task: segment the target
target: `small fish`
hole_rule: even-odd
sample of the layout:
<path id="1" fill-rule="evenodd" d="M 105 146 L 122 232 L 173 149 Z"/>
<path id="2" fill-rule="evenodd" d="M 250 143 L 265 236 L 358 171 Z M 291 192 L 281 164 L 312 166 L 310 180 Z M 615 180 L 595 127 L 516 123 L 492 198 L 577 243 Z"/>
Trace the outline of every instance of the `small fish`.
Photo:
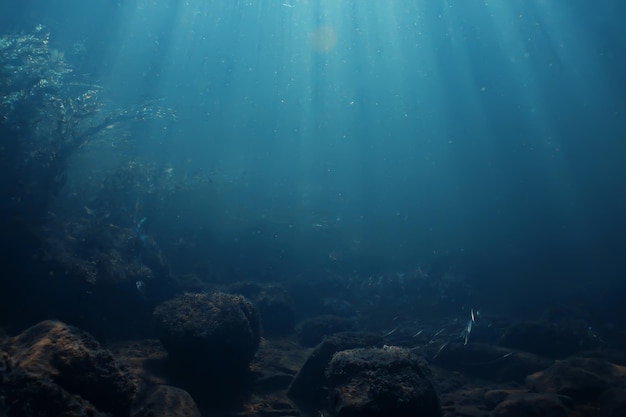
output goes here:
<path id="1" fill-rule="evenodd" d="M 441 329 L 433 335 L 433 338 L 437 337 L 439 335 L 445 331 L 445 328 L 443 328 Z"/>
<path id="2" fill-rule="evenodd" d="M 143 280 L 137 280 L 135 284 L 138 291 L 141 295 L 145 295 L 146 286 Z"/>
<path id="3" fill-rule="evenodd" d="M 383 333 L 383 337 L 386 337 L 391 335 L 395 333 L 398 329 L 398 327 L 395 328 L 388 332 L 384 334 Z"/>
<path id="4" fill-rule="evenodd" d="M 475 315 L 475 313 L 473 307 L 471 310 L 470 319 L 467 324 L 466 327 L 461 334 L 461 336 L 464 340 L 464 345 L 467 345 L 469 338 L 471 332 L 476 321 L 477 311 Z"/>
<path id="5" fill-rule="evenodd" d="M 283 3 L 282 6 L 289 8 L 291 8 L 296 7 L 294 5 L 286 3 Z"/>
<path id="6" fill-rule="evenodd" d="M 144 217 L 136 223 L 136 225 L 135 230 L 138 235 L 141 235 L 141 230 L 143 225 L 147 219 L 147 217 Z M 140 237 L 141 239 L 141 236 Z"/>
<path id="7" fill-rule="evenodd" d="M 448 344 L 450 342 L 446 342 L 441 346 L 433 357 L 433 359 L 437 358 L 437 357 L 443 350 Z"/>
<path id="8" fill-rule="evenodd" d="M 469 338 L 469 336 L 472 330 L 474 321 L 470 320 L 467 325 L 465 329 L 462 334 L 462 336 L 464 339 L 464 345 L 467 345 Z"/>
<path id="9" fill-rule="evenodd" d="M 418 336 L 424 332 L 424 329 L 423 329 L 421 330 L 420 330 L 412 336 L 413 338 Z"/>

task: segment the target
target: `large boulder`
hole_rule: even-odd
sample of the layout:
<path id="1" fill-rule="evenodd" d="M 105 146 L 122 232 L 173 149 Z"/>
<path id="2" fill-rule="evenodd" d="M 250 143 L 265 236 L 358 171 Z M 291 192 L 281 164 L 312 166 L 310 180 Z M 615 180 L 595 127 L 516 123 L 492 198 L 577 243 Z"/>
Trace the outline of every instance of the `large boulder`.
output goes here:
<path id="1" fill-rule="evenodd" d="M 324 408 L 327 404 L 328 400 L 328 390 L 325 371 L 334 354 L 340 351 L 357 348 L 372 347 L 376 345 L 382 344 L 383 338 L 377 334 L 360 332 L 342 332 L 325 338 L 312 352 L 294 378 L 289 387 L 287 393 L 288 397 L 300 405 L 312 409 Z"/>
<path id="2" fill-rule="evenodd" d="M 177 364 L 194 369 L 209 371 L 216 367 L 237 370 L 246 369 L 254 356 L 260 344 L 260 321 L 257 311 L 250 301 L 243 297 L 219 292 L 209 294 L 201 293 L 197 294 L 189 293 L 184 294 L 157 306 L 154 312 L 161 341 L 168 352 L 169 359 Z"/>
<path id="3" fill-rule="evenodd" d="M 102 348 L 98 342 L 89 334 L 79 329 L 57 321 L 44 321 L 5 341 L 2 380 L 2 387 L 9 415 L 30 416 L 61 416 L 80 415 L 79 411 L 88 415 L 99 415 L 104 412 L 119 416 L 129 416 L 131 403 L 135 394 L 135 387 L 128 373 L 120 367 L 110 352 Z"/>
<path id="4" fill-rule="evenodd" d="M 382 348 L 363 348 L 347 350 L 336 353 L 333 357 L 326 372 L 330 390 L 330 408 L 335 417 L 355 417 L 359 416 L 378 417 L 390 416 L 399 417 L 438 417 L 442 415 L 438 396 L 430 379 L 430 372 L 425 361 L 407 349 L 393 346 L 386 346 Z"/>
<path id="5" fill-rule="evenodd" d="M 565 360 L 556 361 L 551 367 L 528 376 L 526 380 L 528 387 L 538 392 L 565 395 L 581 402 L 597 400 L 607 388 L 626 388 L 626 367 L 617 365 L 595 358 L 573 358 Z"/>

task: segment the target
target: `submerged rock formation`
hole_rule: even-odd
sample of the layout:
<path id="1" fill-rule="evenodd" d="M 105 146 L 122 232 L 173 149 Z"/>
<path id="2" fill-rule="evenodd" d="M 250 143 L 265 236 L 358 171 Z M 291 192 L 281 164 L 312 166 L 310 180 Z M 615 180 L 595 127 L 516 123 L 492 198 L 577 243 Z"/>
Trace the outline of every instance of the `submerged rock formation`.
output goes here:
<path id="1" fill-rule="evenodd" d="M 209 369 L 216 366 L 225 367 L 244 368 L 248 366 L 260 344 L 260 321 L 255 307 L 244 297 L 218 292 L 210 294 L 197 294 L 187 293 L 157 306 L 154 312 L 161 341 L 167 350 L 171 361 L 198 369 Z"/>
<path id="2" fill-rule="evenodd" d="M 3 347 L 4 355 L 0 394 L 5 403 L 7 416 L 27 417 L 32 416 L 62 416 L 85 415 L 99 416 L 108 413 L 118 416 L 128 416 L 136 389 L 127 371 L 121 368 L 109 351 L 105 349 L 89 334 L 75 327 L 56 321 L 44 321 L 26 330 L 17 336 L 6 340 Z"/>
<path id="3" fill-rule="evenodd" d="M 339 417 L 366 416 L 392 416 L 399 417 L 420 416 L 437 417 L 442 415 L 438 396 L 429 375 L 427 363 L 409 350 L 394 346 L 386 346 L 380 349 L 376 348 L 352 349 L 339 352 L 334 355 L 326 372 L 330 389 L 330 406 L 334 416 Z"/>

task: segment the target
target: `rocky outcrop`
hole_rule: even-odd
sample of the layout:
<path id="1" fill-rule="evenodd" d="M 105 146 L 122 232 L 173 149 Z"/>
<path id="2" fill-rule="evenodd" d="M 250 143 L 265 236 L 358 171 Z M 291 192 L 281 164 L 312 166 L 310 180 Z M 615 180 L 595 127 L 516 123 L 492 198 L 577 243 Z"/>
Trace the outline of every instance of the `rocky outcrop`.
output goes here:
<path id="1" fill-rule="evenodd" d="M 44 321 L 26 330 L 18 336 L 9 339 L 5 342 L 4 365 L 2 375 L 2 390 L 9 416 L 48 416 L 103 415 L 109 413 L 118 416 L 128 416 L 135 392 L 135 388 L 127 371 L 121 368 L 108 350 L 104 349 L 91 335 L 75 327 L 56 321 Z"/>
<path id="2" fill-rule="evenodd" d="M 549 368 L 528 376 L 526 380 L 527 386 L 534 391 L 538 392 L 565 395 L 580 401 L 596 401 L 609 387 L 618 388 L 626 388 L 626 367 L 617 365 L 595 358 L 578 358 L 574 357 L 566 360 L 557 361 Z"/>
<path id="3" fill-rule="evenodd" d="M 168 352 L 170 361 L 199 370 L 215 367 L 226 368 L 231 367 L 239 369 L 247 367 L 259 346 L 260 340 L 260 322 L 256 309 L 245 297 L 219 292 L 209 294 L 199 294 L 187 293 L 157 306 L 154 312 L 161 341 Z"/>
<path id="4" fill-rule="evenodd" d="M 321 342 L 309 356 L 306 361 L 293 380 L 288 389 L 287 394 L 293 401 L 305 407 L 313 409 L 326 407 L 328 403 L 328 391 L 325 371 L 334 354 L 340 351 L 357 348 L 371 347 L 382 343 L 382 338 L 378 335 L 370 333 L 358 332 L 343 332 L 327 337 Z"/>
<path id="5" fill-rule="evenodd" d="M 330 390 L 330 409 L 336 417 L 366 416 L 370 417 L 385 416 L 405 417 L 414 416 L 435 417 L 442 416 L 438 396 L 430 379 L 427 363 L 407 349 L 393 346 L 386 346 L 382 348 L 371 348 L 347 350 L 336 353 L 330 363 L 326 372 Z"/>

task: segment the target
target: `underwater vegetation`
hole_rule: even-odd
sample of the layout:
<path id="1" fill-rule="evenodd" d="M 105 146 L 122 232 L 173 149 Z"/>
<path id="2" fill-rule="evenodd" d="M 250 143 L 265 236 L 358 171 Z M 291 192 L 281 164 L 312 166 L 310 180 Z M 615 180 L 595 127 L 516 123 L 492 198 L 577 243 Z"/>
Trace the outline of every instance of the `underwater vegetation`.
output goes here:
<path id="1" fill-rule="evenodd" d="M 1 198 L 3 212 L 22 217 L 31 216 L 30 220 L 42 217 L 52 199 L 65 184 L 69 160 L 80 148 L 93 145 L 104 140 L 115 141 L 119 135 L 118 128 L 128 127 L 130 121 L 143 121 L 155 118 L 173 117 L 173 113 L 160 109 L 153 103 L 146 103 L 130 108 L 108 108 L 101 97 L 102 88 L 97 85 L 85 83 L 80 77 L 73 74 L 72 69 L 65 61 L 63 53 L 50 47 L 49 36 L 39 25 L 34 33 L 20 36 L 6 34 L 0 38 L 0 134 L 2 141 L 0 148 L 3 178 L 13 178 L 3 188 Z"/>
<path id="2" fill-rule="evenodd" d="M 115 149 L 115 143 L 129 140 L 128 130 L 135 124 L 160 119 L 171 121 L 175 118 L 173 110 L 160 107 L 157 102 L 145 102 L 134 106 L 116 107 L 106 103 L 103 89 L 75 74 L 62 53 L 50 46 L 50 35 L 39 25 L 32 34 L 0 36 L 0 175 L 3 179 L 0 195 L 0 225 L 4 231 L 0 244 L 6 260 L 0 314 L 26 320 L 31 313 L 36 316 L 41 303 L 35 303 L 22 318 L 9 311 L 24 301 L 23 297 L 53 301 L 55 294 L 92 295 L 95 283 L 134 289 L 134 295 L 145 296 L 147 282 L 158 276 L 164 276 L 164 268 L 157 246 L 142 230 L 143 220 L 125 212 L 119 200 L 112 204 L 112 199 L 124 193 L 134 192 L 150 178 L 146 168 L 135 162 L 129 162 L 120 146 L 119 155 L 126 169 L 111 169 L 103 173 L 102 185 L 82 191 L 76 199 L 80 212 L 74 211 L 69 203 L 66 211 L 52 211 L 52 205 L 67 182 L 71 162 L 78 154 L 107 147 Z M 76 282 L 76 290 L 67 290 L 67 280 Z M 117 206 L 117 217 L 108 210 Z M 132 205 L 136 205 L 138 194 L 134 194 Z M 50 278 L 42 282 L 41 275 L 46 275 Z M 10 279 L 14 276 L 23 276 L 20 280 Z"/>

